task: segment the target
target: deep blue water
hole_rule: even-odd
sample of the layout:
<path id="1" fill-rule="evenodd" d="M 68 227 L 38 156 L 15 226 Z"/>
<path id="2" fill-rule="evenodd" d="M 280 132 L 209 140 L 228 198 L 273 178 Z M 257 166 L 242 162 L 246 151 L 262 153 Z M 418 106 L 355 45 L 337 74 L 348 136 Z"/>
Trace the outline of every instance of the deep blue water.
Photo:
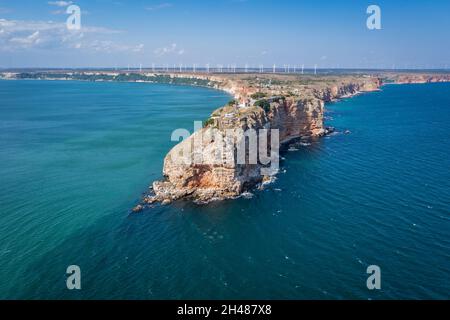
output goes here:
<path id="1" fill-rule="evenodd" d="M 130 210 L 153 180 L 160 178 L 163 158 L 172 145 L 170 134 L 176 128 L 193 129 L 192 121 L 205 119 L 214 108 L 224 104 L 231 97 L 210 89 L 145 84 L 33 81 L 0 81 L 0 298 L 115 299 L 211 298 L 364 299 L 449 299 L 450 292 L 450 84 L 387 86 L 382 91 L 363 95 L 328 106 L 329 124 L 352 133 L 330 136 L 286 154 L 278 180 L 263 191 L 254 192 L 254 197 L 199 206 L 186 202 L 151 209 L 139 214 L 130 214 Z M 73 264 L 80 265 L 82 272 L 82 290 L 75 292 L 66 289 L 66 267 Z M 382 273 L 382 291 L 369 291 L 366 286 L 366 267 L 374 264 L 380 266 Z"/>

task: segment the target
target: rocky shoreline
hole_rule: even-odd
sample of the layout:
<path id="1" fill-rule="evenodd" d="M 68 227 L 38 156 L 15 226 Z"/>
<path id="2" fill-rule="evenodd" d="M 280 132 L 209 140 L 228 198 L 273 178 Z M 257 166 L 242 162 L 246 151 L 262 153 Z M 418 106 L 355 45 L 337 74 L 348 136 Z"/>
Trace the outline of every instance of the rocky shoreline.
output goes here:
<path id="1" fill-rule="evenodd" d="M 174 147 L 165 157 L 163 171 L 164 179 L 153 183 L 148 194 L 143 198 L 142 203 L 133 208 L 133 212 L 141 212 L 146 206 L 158 203 L 165 205 L 177 200 L 184 199 L 200 203 L 237 198 L 255 188 L 274 180 L 278 170 L 267 170 L 272 164 L 250 161 L 250 151 L 245 151 L 244 163 L 237 161 L 240 145 L 246 146 L 249 131 L 269 133 L 265 139 L 258 136 L 257 145 L 270 154 L 279 153 L 279 147 L 284 148 L 294 140 L 305 141 L 318 138 L 333 132 L 334 128 L 324 128 L 324 110 L 325 104 L 341 99 L 349 98 L 362 93 L 378 91 L 383 84 L 402 84 L 444 82 L 450 82 L 450 74 L 398 73 L 327 75 L 271 74 L 252 74 L 162 73 L 113 73 L 104 71 L 67 73 L 60 71 L 45 73 L 0 73 L 2 79 L 39 79 L 103 81 L 152 82 L 205 86 L 229 92 L 235 98 L 229 104 L 214 111 L 204 123 L 202 128 Z M 275 139 L 280 143 L 276 151 L 271 144 Z M 191 161 L 198 158 L 202 161 Z"/>
<path id="2" fill-rule="evenodd" d="M 321 77 L 314 82 L 305 82 L 301 79 L 268 75 L 248 75 L 236 78 L 232 76 L 223 77 L 217 76 L 212 79 L 218 84 L 217 88 L 232 93 L 237 103 L 220 108 L 213 112 L 205 127 L 173 148 L 165 158 L 163 171 L 164 179 L 153 183 L 150 194 L 144 198 L 143 203 L 147 205 L 158 203 L 165 205 L 177 200 L 184 199 L 203 204 L 209 202 L 237 198 L 251 190 L 272 180 L 277 173 L 266 175 L 259 173 L 265 165 L 257 164 L 236 164 L 236 140 L 246 139 L 240 135 L 235 136 L 235 143 L 226 143 L 225 131 L 229 129 L 255 130 L 278 129 L 281 146 L 285 146 L 294 139 L 305 140 L 318 138 L 334 131 L 334 128 L 324 128 L 324 104 L 341 99 L 350 98 L 356 95 L 380 90 L 385 81 L 398 84 L 413 83 L 450 82 L 450 75 L 398 75 L 394 74 L 389 77 L 373 76 L 359 76 Z M 188 151 L 190 157 L 200 153 L 206 161 L 200 165 L 180 161 L 180 150 Z M 229 153 L 227 158 L 235 160 L 218 164 L 211 161 L 213 153 L 220 148 Z M 197 135 L 212 137 L 212 129 L 224 138 L 225 145 L 211 137 L 198 146 L 194 141 Z M 257 102 L 249 97 L 260 98 Z M 262 100 L 269 103 L 256 103 Z M 346 130 L 346 134 L 351 132 Z"/>
<path id="3" fill-rule="evenodd" d="M 144 204 L 162 203 L 167 204 L 180 199 L 187 199 L 200 203 L 236 198 L 262 184 L 272 180 L 278 171 L 268 175 L 260 173 L 266 166 L 260 163 L 237 163 L 237 146 L 245 139 L 245 135 L 234 134 L 232 141 L 227 140 L 226 132 L 230 130 L 238 130 L 243 133 L 250 129 L 257 131 L 272 129 L 278 130 L 280 146 L 284 146 L 295 139 L 303 140 L 312 139 L 325 135 L 334 129 L 324 127 L 324 109 L 325 103 L 354 96 L 361 93 L 379 90 L 382 82 L 378 77 L 340 77 L 329 79 L 327 84 L 310 82 L 303 83 L 289 77 L 285 80 L 278 78 L 275 85 L 271 85 L 271 76 L 254 75 L 256 78 L 214 78 L 214 82 L 219 84 L 218 88 L 234 94 L 235 101 L 213 112 L 203 128 L 173 148 L 165 158 L 163 172 L 165 179 L 161 181 L 155 181 L 151 188 L 152 192 L 144 198 Z M 222 163 L 214 162 L 214 154 L 220 149 L 227 160 Z M 185 160 L 199 154 L 204 160 L 200 163 L 193 163 Z M 200 145 L 194 142 L 199 135 L 206 137 Z M 270 146 L 266 145 L 266 150 L 270 150 Z M 270 84 L 263 85 L 268 80 Z M 136 207 L 137 212 L 142 207 Z"/>

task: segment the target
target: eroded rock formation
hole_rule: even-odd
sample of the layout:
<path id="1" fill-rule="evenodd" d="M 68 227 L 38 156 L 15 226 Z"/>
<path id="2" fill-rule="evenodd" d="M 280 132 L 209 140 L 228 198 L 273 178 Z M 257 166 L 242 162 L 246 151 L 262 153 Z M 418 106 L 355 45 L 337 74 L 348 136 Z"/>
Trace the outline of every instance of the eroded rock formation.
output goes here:
<path id="1" fill-rule="evenodd" d="M 267 139 L 258 138 L 258 149 L 265 143 L 266 156 L 273 156 L 273 147 L 271 143 L 274 136 L 272 129 L 278 130 L 276 138 L 282 144 L 296 138 L 310 138 L 322 136 L 326 131 L 324 127 L 324 103 L 363 92 L 378 90 L 380 83 L 378 78 L 361 78 L 331 83 L 326 86 L 308 86 L 289 83 L 288 89 L 297 91 L 286 96 L 286 89 L 275 89 L 271 86 L 254 88 L 250 82 L 226 80 L 221 88 L 233 93 L 238 101 L 245 101 L 248 97 L 257 92 L 264 94 L 265 107 L 261 107 L 250 99 L 249 105 L 242 106 L 237 103 L 226 106 L 214 111 L 206 126 L 173 148 L 165 158 L 163 172 L 165 180 L 153 182 L 154 195 L 145 198 L 146 203 L 160 202 L 167 203 L 184 197 L 200 202 L 205 202 L 233 198 L 263 182 L 269 180 L 271 175 L 276 174 L 277 170 L 269 170 L 273 164 L 251 162 L 248 149 L 245 153 L 246 157 L 244 163 L 238 161 L 240 148 L 249 139 L 246 133 L 250 129 L 260 132 L 267 132 Z M 220 84 L 219 79 L 214 79 Z"/>

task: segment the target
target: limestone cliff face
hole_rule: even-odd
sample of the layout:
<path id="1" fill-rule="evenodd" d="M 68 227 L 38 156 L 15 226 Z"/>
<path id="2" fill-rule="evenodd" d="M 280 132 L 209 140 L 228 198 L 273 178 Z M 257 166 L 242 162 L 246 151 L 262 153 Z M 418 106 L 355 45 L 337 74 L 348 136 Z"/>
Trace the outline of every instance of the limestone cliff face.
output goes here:
<path id="1" fill-rule="evenodd" d="M 283 101 L 280 103 L 275 103 L 268 114 L 269 121 L 272 128 L 280 130 L 280 141 L 283 143 L 295 138 L 311 136 L 318 136 L 323 135 L 325 131 L 323 122 L 324 108 L 324 100 L 314 99 L 304 99 L 293 101 Z"/>
<path id="2" fill-rule="evenodd" d="M 379 90 L 379 88 L 382 84 L 380 79 L 376 78 L 371 78 L 366 81 L 356 82 L 344 83 L 340 85 L 333 85 L 324 89 L 314 90 L 314 95 L 319 99 L 325 102 L 331 102 L 339 99 L 353 96 L 359 93 L 368 92 Z"/>
<path id="3" fill-rule="evenodd" d="M 154 183 L 153 188 L 155 195 L 147 198 L 145 202 L 152 203 L 158 201 L 166 203 L 183 198 L 187 198 L 202 202 L 227 199 L 236 197 L 258 184 L 270 178 L 260 170 L 267 166 L 260 163 L 249 162 L 249 154 L 246 150 L 246 163 L 237 162 L 239 144 L 247 142 L 245 131 L 252 128 L 257 132 L 263 129 L 278 129 L 280 144 L 295 138 L 315 137 L 325 135 L 324 120 L 324 103 L 344 97 L 348 97 L 362 92 L 377 90 L 380 84 L 378 79 L 371 78 L 354 83 L 341 83 L 323 88 L 315 88 L 297 96 L 291 97 L 280 97 L 267 99 L 271 106 L 264 109 L 256 106 L 245 107 L 227 106 L 214 111 L 208 125 L 174 147 L 165 158 L 163 172 L 165 179 Z M 265 141 L 258 140 L 258 146 L 265 142 L 267 151 L 271 153 L 270 136 Z M 239 85 L 232 83 L 233 91 L 237 97 L 242 93 L 239 89 Z"/>
<path id="4" fill-rule="evenodd" d="M 244 132 L 248 129 L 262 129 L 267 125 L 268 121 L 263 109 L 259 109 L 245 117 L 245 121 L 228 121 L 224 118 L 220 118 L 216 126 L 210 126 L 200 130 L 173 148 L 165 158 L 163 173 L 165 177 L 165 181 L 157 181 L 152 185 L 156 196 L 147 201 L 171 201 L 182 198 L 191 198 L 199 202 L 205 202 L 236 197 L 244 191 L 262 180 L 260 172 L 261 165 L 255 164 L 238 164 L 236 160 L 237 152 L 237 145 L 245 139 Z"/>

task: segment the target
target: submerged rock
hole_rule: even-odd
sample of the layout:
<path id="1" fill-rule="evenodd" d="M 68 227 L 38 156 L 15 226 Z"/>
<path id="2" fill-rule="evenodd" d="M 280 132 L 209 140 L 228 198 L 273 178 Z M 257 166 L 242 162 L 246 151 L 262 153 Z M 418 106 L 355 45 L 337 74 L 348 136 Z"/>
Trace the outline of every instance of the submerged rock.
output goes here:
<path id="1" fill-rule="evenodd" d="M 144 198 L 143 203 L 148 204 L 152 204 L 158 201 L 157 197 L 153 196 L 148 196 Z"/>

